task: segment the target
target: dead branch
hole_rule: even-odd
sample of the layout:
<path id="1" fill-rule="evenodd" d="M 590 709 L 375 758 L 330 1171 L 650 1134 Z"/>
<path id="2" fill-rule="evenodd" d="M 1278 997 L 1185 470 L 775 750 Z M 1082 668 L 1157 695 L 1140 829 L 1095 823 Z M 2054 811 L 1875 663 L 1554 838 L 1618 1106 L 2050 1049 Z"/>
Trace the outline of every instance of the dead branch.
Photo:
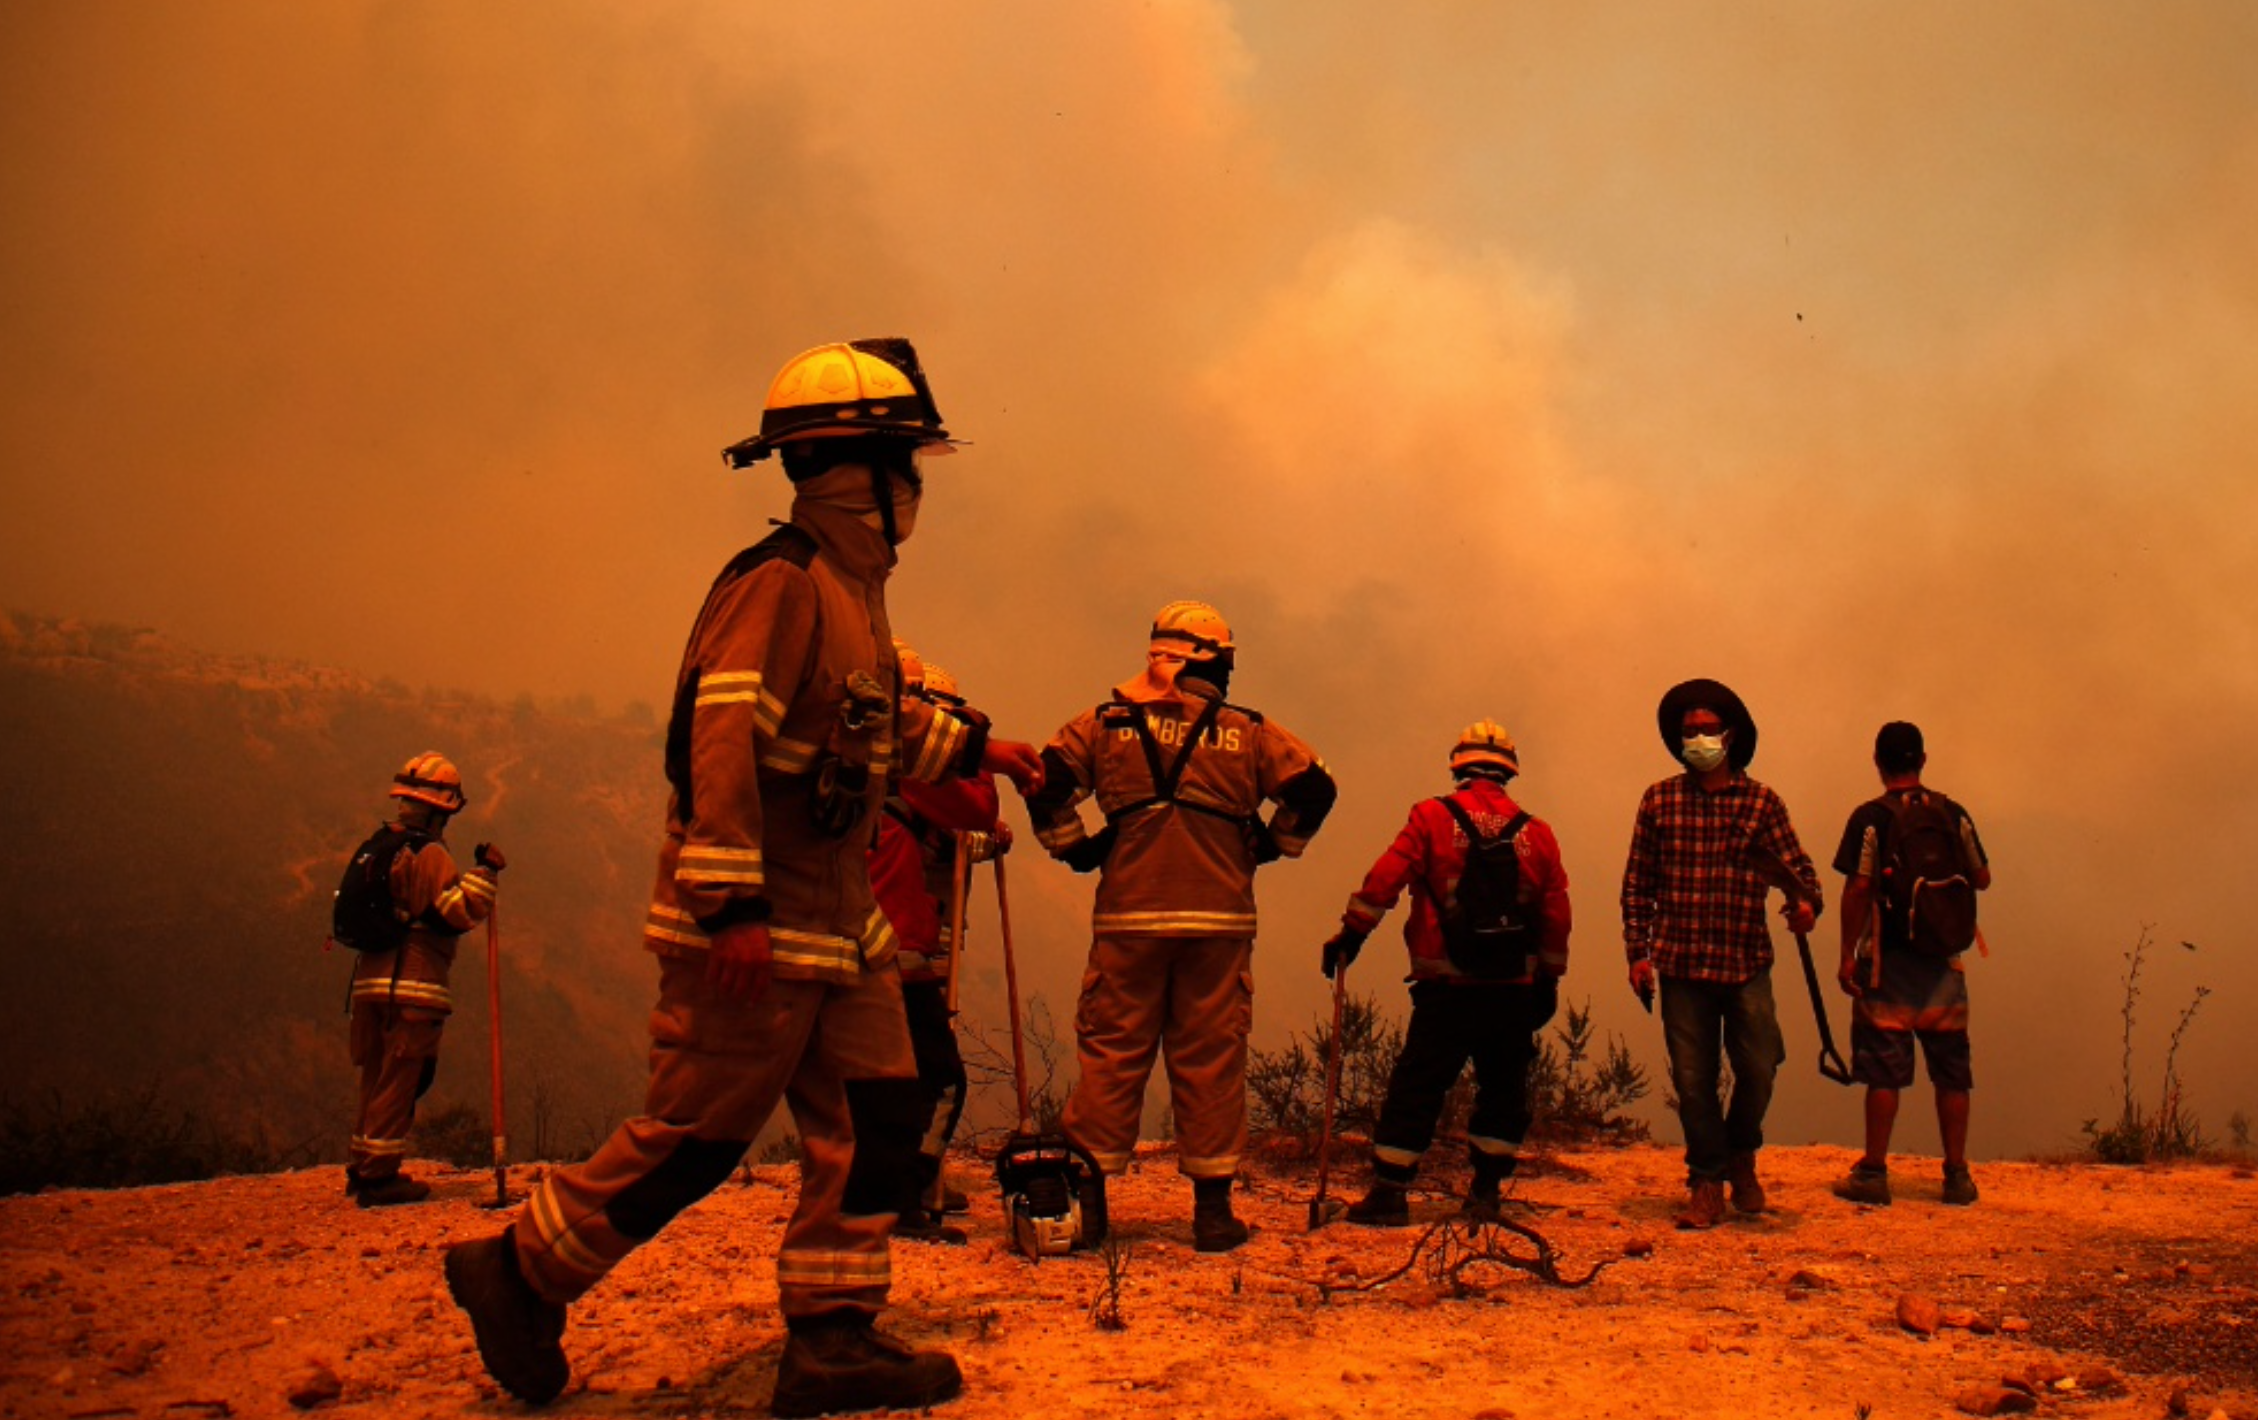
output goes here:
<path id="1" fill-rule="evenodd" d="M 1562 1274 L 1558 1249 L 1536 1229 L 1508 1219 L 1481 1224 L 1453 1219 L 1434 1222 L 1415 1239 L 1408 1255 L 1400 1266 L 1376 1277 L 1347 1282 L 1325 1279 L 1298 1279 L 1317 1288 L 1323 1300 L 1334 1293 L 1372 1293 L 1417 1271 L 1439 1289 L 1447 1288 L 1452 1296 L 1467 1296 L 1476 1290 L 1468 1275 L 1482 1267 L 1496 1267 L 1527 1273 L 1549 1284 L 1568 1289 L 1585 1288 L 1609 1263 L 1597 1261 L 1579 1278 Z M 1515 1247 L 1515 1238 L 1530 1245 L 1526 1250 Z"/>

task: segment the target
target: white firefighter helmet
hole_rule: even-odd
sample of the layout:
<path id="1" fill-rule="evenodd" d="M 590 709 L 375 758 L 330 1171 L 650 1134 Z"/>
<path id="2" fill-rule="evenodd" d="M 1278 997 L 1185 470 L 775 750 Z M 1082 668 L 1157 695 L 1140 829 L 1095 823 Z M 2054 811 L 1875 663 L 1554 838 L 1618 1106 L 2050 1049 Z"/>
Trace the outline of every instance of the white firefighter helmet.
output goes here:
<path id="1" fill-rule="evenodd" d="M 412 800 L 426 804 L 448 813 L 459 812 L 467 802 L 460 773 L 448 758 L 435 751 L 427 751 L 412 758 L 394 777 L 389 797 Z"/>

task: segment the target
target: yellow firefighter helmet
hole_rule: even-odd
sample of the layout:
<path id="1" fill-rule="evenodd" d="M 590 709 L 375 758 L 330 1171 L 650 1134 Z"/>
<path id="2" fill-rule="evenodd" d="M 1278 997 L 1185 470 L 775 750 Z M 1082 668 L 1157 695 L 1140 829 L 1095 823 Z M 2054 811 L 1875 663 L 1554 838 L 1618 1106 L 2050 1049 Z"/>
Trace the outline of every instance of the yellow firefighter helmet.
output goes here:
<path id="1" fill-rule="evenodd" d="M 448 758 L 435 751 L 427 751 L 412 758 L 394 777 L 389 797 L 413 800 L 427 804 L 448 813 L 459 812 L 467 802 L 460 773 Z"/>
<path id="2" fill-rule="evenodd" d="M 1189 660 L 1206 660 L 1235 650 L 1228 625 L 1216 609 L 1202 601 L 1181 600 L 1167 604 L 1155 616 L 1150 635 L 1151 641 L 1171 643 L 1169 649 Z"/>
<path id="3" fill-rule="evenodd" d="M 951 673 L 937 665 L 929 663 L 925 667 L 923 690 L 927 699 L 950 708 L 961 708 L 966 704 L 957 682 Z"/>
<path id="4" fill-rule="evenodd" d="M 894 638 L 893 645 L 900 667 L 901 690 L 905 693 L 921 693 L 927 686 L 928 670 L 918 653 L 907 643 L 899 638 Z"/>
<path id="5" fill-rule="evenodd" d="M 1519 771 L 1517 751 L 1511 736 L 1505 727 L 1494 720 L 1483 719 L 1465 728 L 1460 734 L 1450 756 L 1450 768 L 1454 775 L 1502 770 L 1508 774 L 1517 775 Z"/>
<path id="6" fill-rule="evenodd" d="M 769 388 L 759 433 L 723 450 L 729 465 L 741 468 L 765 458 L 782 444 L 813 438 L 880 435 L 901 438 L 940 452 L 952 446 L 910 340 L 893 336 L 822 345 L 795 356 L 782 367 Z"/>

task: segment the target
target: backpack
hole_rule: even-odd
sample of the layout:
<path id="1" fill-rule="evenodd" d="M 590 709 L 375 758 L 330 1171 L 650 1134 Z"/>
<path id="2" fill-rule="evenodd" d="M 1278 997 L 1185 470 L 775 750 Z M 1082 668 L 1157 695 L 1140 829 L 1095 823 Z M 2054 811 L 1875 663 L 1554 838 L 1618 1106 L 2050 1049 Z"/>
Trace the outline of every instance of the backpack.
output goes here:
<path id="1" fill-rule="evenodd" d="M 1954 957 L 1976 940 L 1976 892 L 1969 879 L 1957 812 L 1943 796 L 1917 789 L 1881 799 L 1890 812 L 1880 877 L 1881 903 L 1885 921 L 1900 924 L 1904 943 L 1918 955 Z"/>
<path id="2" fill-rule="evenodd" d="M 395 858 L 405 848 L 421 849 L 431 836 L 393 824 L 385 824 L 356 849 L 334 895 L 331 940 L 362 955 L 397 950 L 406 940 L 410 918 L 392 898 L 389 880 Z"/>
<path id="3" fill-rule="evenodd" d="M 1522 811 L 1494 837 L 1485 837 L 1455 799 L 1447 795 L 1437 800 L 1457 822 L 1469 842 L 1453 905 L 1440 918 L 1447 957 L 1460 972 L 1479 980 L 1517 980 L 1527 976 L 1538 945 L 1533 905 L 1520 901 L 1520 866 L 1516 840 L 1532 815 Z"/>

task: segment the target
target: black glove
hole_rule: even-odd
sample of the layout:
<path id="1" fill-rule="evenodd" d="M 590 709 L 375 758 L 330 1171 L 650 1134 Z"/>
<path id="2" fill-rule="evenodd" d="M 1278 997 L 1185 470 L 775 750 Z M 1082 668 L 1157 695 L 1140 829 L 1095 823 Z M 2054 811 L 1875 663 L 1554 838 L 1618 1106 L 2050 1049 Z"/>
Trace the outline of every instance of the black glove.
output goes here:
<path id="1" fill-rule="evenodd" d="M 1269 827 L 1258 820 L 1249 820 L 1245 836 L 1254 863 L 1259 866 L 1274 862 L 1284 855 Z"/>
<path id="2" fill-rule="evenodd" d="M 498 875 L 506 866 L 506 859 L 498 845 L 483 842 L 476 845 L 474 852 L 474 860 L 476 864 Z"/>
<path id="3" fill-rule="evenodd" d="M 1101 867 L 1110 853 L 1116 837 L 1116 829 L 1110 824 L 1097 834 L 1087 838 L 1058 856 L 1076 873 L 1088 873 Z"/>
<path id="4" fill-rule="evenodd" d="M 1332 979 L 1356 959 L 1368 937 L 1368 932 L 1345 926 L 1323 945 L 1321 971 L 1326 978 Z"/>

